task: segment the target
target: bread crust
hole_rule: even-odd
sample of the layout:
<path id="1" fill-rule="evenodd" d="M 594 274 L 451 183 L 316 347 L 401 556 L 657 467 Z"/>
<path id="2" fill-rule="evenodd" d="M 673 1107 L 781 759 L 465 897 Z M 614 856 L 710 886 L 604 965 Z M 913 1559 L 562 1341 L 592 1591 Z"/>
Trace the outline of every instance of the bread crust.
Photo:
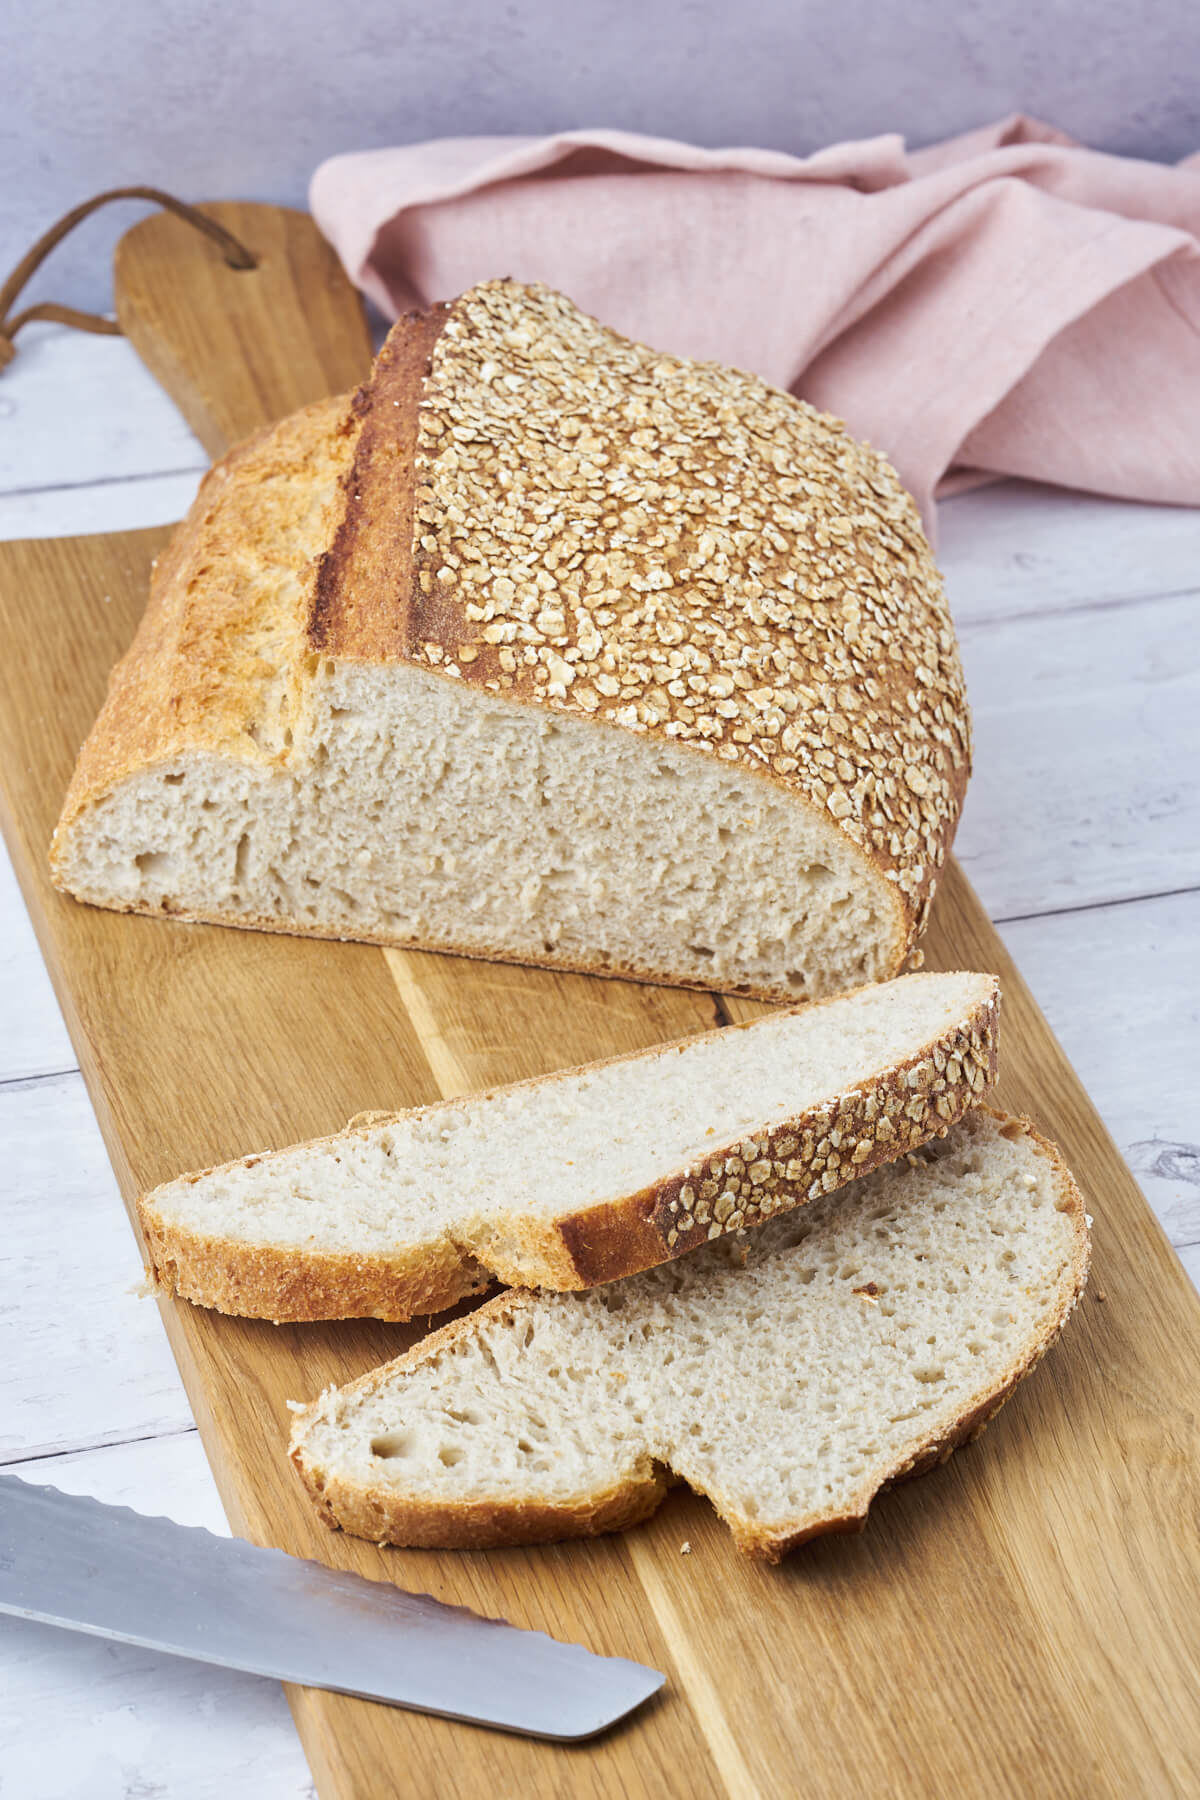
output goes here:
<path id="1" fill-rule="evenodd" d="M 484 1291 L 493 1277 L 509 1285 L 579 1291 L 675 1259 L 709 1240 L 803 1204 L 943 1134 L 995 1081 L 999 1014 L 999 986 L 992 977 L 990 989 L 965 1016 L 878 1079 L 867 1079 L 756 1138 L 721 1144 L 654 1185 L 557 1220 L 497 1217 L 493 1233 L 441 1234 L 393 1256 L 304 1251 L 194 1232 L 165 1219 L 153 1192 L 138 1201 L 150 1277 L 164 1290 L 219 1311 L 287 1323 L 363 1315 L 399 1322 L 447 1309 L 465 1296 Z M 713 1032 L 608 1059 L 616 1064 L 660 1055 L 715 1036 Z M 368 1123 L 312 1143 L 318 1149 L 374 1128 Z M 513 1086 L 541 1087 L 579 1071 L 565 1070 Z M 416 1110 L 422 1116 L 463 1106 L 459 1099 Z M 750 1023 L 720 1028 L 726 1031 L 754 1030 Z M 937 981 L 937 975 L 915 975 L 912 982 Z M 844 1003 L 844 995 L 808 1006 Z M 248 1168 L 263 1158 L 254 1155 L 240 1160 Z"/>
<path id="2" fill-rule="evenodd" d="M 513 1501 L 498 1497 L 461 1504 L 396 1504 L 387 1489 L 353 1485 L 306 1465 L 295 1441 L 288 1452 L 325 1525 L 384 1543 L 423 1548 L 487 1549 L 601 1535 L 630 1528 L 650 1517 L 661 1505 L 672 1482 L 668 1470 L 648 1457 L 638 1457 L 632 1467 L 599 1490 L 556 1505 Z M 451 1346 L 475 1317 L 474 1313 L 438 1328 L 409 1354 L 424 1360 Z M 532 1293 L 518 1290 L 498 1294 L 476 1311 L 480 1317 L 510 1320 L 534 1300 Z M 369 1372 L 351 1385 L 358 1391 L 369 1391 L 385 1379 L 392 1363 Z"/>
<path id="3" fill-rule="evenodd" d="M 832 736 L 813 743 L 813 758 L 780 758 L 770 738 L 753 747 L 726 728 L 719 709 L 708 718 L 711 735 L 677 735 L 689 708 L 594 706 L 582 682 L 549 680 L 537 656 L 506 659 L 508 639 L 471 613 L 460 576 L 441 561 L 461 533 L 457 523 L 436 543 L 439 473 L 460 437 L 487 439 L 489 486 L 479 531 L 504 512 L 491 451 L 504 452 L 490 400 L 463 398 L 471 353 L 504 356 L 514 337 L 505 324 L 541 333 L 566 319 L 567 339 L 579 360 L 632 351 L 700 385 L 716 370 L 633 346 L 540 285 L 494 280 L 424 314 L 408 314 L 393 328 L 361 404 L 364 419 L 338 531 L 314 592 L 309 630 L 312 647 L 361 660 L 405 662 L 522 704 L 585 718 L 598 727 L 642 732 L 705 756 L 720 754 L 743 773 L 783 788 L 827 826 L 835 819 L 851 838 L 897 913 L 893 949 L 885 974 L 897 973 L 907 951 L 921 934 L 962 805 L 970 768 L 970 726 L 950 615 L 915 508 L 885 457 L 850 438 L 842 424 L 740 372 L 719 371 L 743 387 L 737 402 L 748 413 L 780 401 L 790 414 L 784 426 L 809 450 L 832 445 L 838 467 L 858 459 L 841 498 L 806 496 L 814 512 L 857 504 L 860 525 L 882 521 L 906 587 L 905 635 L 922 636 L 935 670 L 889 656 L 870 672 L 845 666 L 852 682 L 866 677 L 865 720 L 894 748 L 890 775 L 853 732 L 841 738 L 839 755 L 859 763 L 858 781 L 891 783 L 888 831 L 863 832 L 859 794 L 843 808 L 830 790 Z M 828 683 L 819 645 L 855 628 L 843 620 L 844 597 L 861 591 L 867 604 L 874 576 L 864 557 L 841 562 L 806 616 L 814 644 L 795 666 L 807 682 Z M 921 712 L 931 687 L 940 697 L 929 719 L 941 747 L 936 751 L 938 798 L 913 770 L 904 829 L 894 829 L 909 773 L 898 748 L 912 709 Z M 619 428 L 609 449 L 618 457 L 638 454 L 633 427 Z M 413 495 L 418 496 L 418 523 L 394 536 L 379 529 L 381 516 L 413 520 Z M 396 461 L 410 457 L 413 476 L 397 506 Z M 833 719 L 854 699 L 844 693 L 836 700 L 824 693 L 822 716 Z M 644 650 L 657 656 L 659 623 L 647 618 Z M 518 641 L 540 638 L 526 621 Z M 533 454 L 552 454 L 535 436 Z"/>
<path id="4" fill-rule="evenodd" d="M 70 892 L 72 836 L 121 781 L 182 757 L 208 753 L 303 774 L 303 745 L 271 730 L 271 661 L 282 642 L 291 717 L 301 715 L 317 657 L 412 665 L 437 678 L 486 689 L 507 705 L 586 717 L 597 729 L 661 737 L 697 756 L 721 756 L 745 778 L 769 783 L 852 844 L 885 925 L 878 973 L 894 976 L 922 930 L 958 817 L 969 771 L 969 723 L 949 614 L 913 509 L 884 459 L 851 440 L 841 427 L 749 377 L 722 371 L 751 427 L 765 408 L 786 408 L 782 426 L 836 472 L 804 501 L 819 530 L 841 531 L 857 506 L 874 551 L 858 545 L 811 569 L 812 595 L 790 622 L 747 624 L 761 678 L 772 646 L 792 671 L 777 689 L 761 685 L 747 714 L 746 671 L 720 676 L 735 698 L 712 702 L 705 735 L 655 702 L 591 705 L 586 682 L 535 681 L 532 664 L 501 668 L 502 651 L 436 562 L 425 502 L 447 460 L 430 452 L 428 437 L 455 406 L 458 358 L 482 307 L 502 299 L 538 318 L 548 291 L 490 282 L 448 306 L 398 323 L 371 382 L 355 396 L 318 404 L 246 442 L 215 466 L 156 572 L 147 613 L 80 756 L 50 852 L 54 880 Z M 780 989 L 689 977 L 650 965 L 616 968 L 552 953 L 520 958 L 546 967 L 787 1001 Z M 345 934 L 292 920 L 115 900 L 86 893 L 114 910 L 337 939 Z M 631 667 L 653 666 L 683 627 L 660 595 Z M 502 961 L 514 955 L 501 944 L 479 946 L 363 931 L 360 940 Z M 879 641 L 887 650 L 853 651 L 857 617 L 884 619 L 897 621 Z M 715 378 L 709 367 L 662 360 L 686 386 Z M 596 353 L 652 355 L 608 333 Z M 277 580 L 281 557 L 293 556 L 299 585 Z M 650 526 L 638 527 L 631 542 L 653 560 Z M 569 308 L 588 344 L 599 327 Z M 800 728 L 809 735 L 786 756 L 777 751 Z"/>
<path id="5" fill-rule="evenodd" d="M 354 409 L 362 421 L 352 465 L 343 484 L 342 513 L 331 545 L 317 563 L 307 624 L 310 647 L 325 654 L 373 662 L 410 661 L 418 628 L 414 615 L 414 470 L 417 454 L 417 421 L 423 390 L 430 377 L 435 346 L 452 308 L 444 303 L 425 313 L 409 313 L 392 329 L 378 357 L 371 380 L 355 395 Z"/>
<path id="6" fill-rule="evenodd" d="M 432 1548 L 498 1548 L 625 1529 L 654 1513 L 671 1484 L 665 1471 L 647 1460 L 596 1495 L 578 1495 L 563 1503 L 519 1503 L 497 1497 L 457 1505 L 404 1496 L 388 1485 L 347 1482 L 306 1460 L 302 1438 L 304 1408 L 293 1426 L 290 1458 L 325 1523 L 381 1543 Z M 1053 1315 L 986 1393 L 978 1395 L 936 1439 L 915 1445 L 878 1479 L 865 1483 L 853 1508 L 797 1520 L 793 1528 L 773 1531 L 742 1515 L 717 1491 L 706 1495 L 730 1528 L 737 1548 L 752 1559 L 772 1564 L 818 1536 L 863 1530 L 874 1498 L 899 1482 L 925 1475 L 945 1462 L 955 1449 L 977 1437 L 1061 1334 L 1085 1289 L 1090 1257 L 1088 1222 L 1081 1194 L 1058 1149 L 1026 1119 L 983 1108 L 1003 1123 L 1006 1135 L 1027 1135 L 1050 1162 L 1059 1194 L 1058 1211 L 1071 1216 L 1074 1252 L 1063 1274 Z M 341 1392 L 368 1393 L 385 1382 L 397 1365 L 418 1366 L 477 1330 L 481 1321 L 511 1318 L 536 1303 L 535 1294 L 517 1291 L 496 1296 L 475 1312 L 449 1323 L 403 1356 L 345 1386 Z"/>
<path id="7" fill-rule="evenodd" d="M 279 1246 L 238 1244 L 229 1238 L 173 1230 L 147 1196 L 137 1208 L 145 1246 L 147 1273 L 161 1290 L 224 1315 L 265 1319 L 278 1324 L 361 1317 L 401 1322 L 445 1312 L 464 1299 L 483 1294 L 495 1285 L 491 1274 L 449 1241 L 425 1244 L 393 1256 L 358 1257 L 348 1253 L 315 1252 L 301 1258 Z"/>
<path id="8" fill-rule="evenodd" d="M 195 752 L 210 752 L 268 768 L 280 759 L 255 740 L 262 717 L 264 668 L 255 639 L 268 636 L 289 644 L 289 673 L 294 691 L 303 680 L 308 603 L 295 604 L 276 591 L 265 599 L 254 591 L 264 541 L 291 542 L 301 536 L 315 497 L 325 493 L 325 512 L 331 524 L 338 506 L 339 483 L 350 463 L 360 424 L 348 395 L 321 401 L 250 437 L 213 465 L 204 478 L 192 506 L 153 569 L 148 605 L 129 649 L 113 668 L 101 711 L 79 754 L 49 852 L 55 885 L 66 886 L 68 838 L 85 813 L 128 777 Z M 158 911 L 115 904 L 111 910 Z"/>
<path id="9" fill-rule="evenodd" d="M 898 1484 L 927 1475 L 948 1461 L 955 1450 L 977 1439 L 1011 1396 L 1020 1381 L 1033 1370 L 1060 1335 L 1086 1283 L 1086 1258 L 1079 1286 L 1066 1314 L 1013 1369 L 1000 1387 L 969 1411 L 934 1443 L 922 1449 L 869 1491 L 864 1490 L 860 1507 L 846 1513 L 828 1515 L 793 1532 L 774 1534 L 764 1531 L 758 1523 L 729 1514 L 725 1515 L 739 1550 L 753 1559 L 777 1566 L 789 1552 L 822 1535 L 859 1533 L 867 1527 L 870 1508 L 876 1498 Z"/>

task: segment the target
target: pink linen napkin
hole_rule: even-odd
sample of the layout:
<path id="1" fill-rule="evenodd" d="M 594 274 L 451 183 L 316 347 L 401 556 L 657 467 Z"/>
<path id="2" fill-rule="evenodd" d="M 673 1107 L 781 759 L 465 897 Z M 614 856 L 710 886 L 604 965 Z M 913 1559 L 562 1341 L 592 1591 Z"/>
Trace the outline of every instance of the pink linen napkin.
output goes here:
<path id="1" fill-rule="evenodd" d="M 1045 125 L 1019 116 L 914 153 L 895 135 L 834 146 L 804 159 L 759 149 L 711 150 L 619 131 L 573 131 L 546 138 L 456 138 L 336 157 L 319 166 L 311 185 L 311 210 L 353 278 L 391 317 L 498 275 L 548 282 L 615 329 L 670 352 L 743 366 L 846 420 L 855 432 L 888 452 L 930 521 L 934 495 L 974 472 L 1017 475 L 1134 499 L 1200 505 L 1200 154 L 1175 168 L 1089 151 Z"/>

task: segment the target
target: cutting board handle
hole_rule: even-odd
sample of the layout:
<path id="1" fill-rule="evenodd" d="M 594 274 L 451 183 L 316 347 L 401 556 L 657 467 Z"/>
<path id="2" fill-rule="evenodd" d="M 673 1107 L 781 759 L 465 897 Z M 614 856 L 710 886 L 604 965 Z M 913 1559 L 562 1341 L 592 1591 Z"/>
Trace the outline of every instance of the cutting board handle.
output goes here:
<path id="1" fill-rule="evenodd" d="M 241 269 L 254 267 L 254 257 L 213 219 L 164 191 L 142 185 L 105 190 L 69 210 L 32 245 L 0 287 L 0 369 L 5 368 L 15 355 L 15 335 L 25 324 L 36 320 L 57 322 L 97 335 L 121 335 L 119 325 L 109 317 L 53 302 L 38 302 L 13 315 L 12 308 L 28 282 L 74 227 L 108 204 L 131 199 L 145 200 L 168 209 L 216 241 L 229 265 Z"/>
<path id="2" fill-rule="evenodd" d="M 217 457 L 250 433 L 313 401 L 354 387 L 370 371 L 371 343 L 363 303 L 332 250 L 307 213 L 257 203 L 217 201 L 198 208 L 254 252 L 254 268 L 233 269 L 212 243 L 169 212 L 141 220 L 118 241 L 114 257 L 114 292 L 119 325 L 148 368 L 174 400 L 211 456 Z"/>

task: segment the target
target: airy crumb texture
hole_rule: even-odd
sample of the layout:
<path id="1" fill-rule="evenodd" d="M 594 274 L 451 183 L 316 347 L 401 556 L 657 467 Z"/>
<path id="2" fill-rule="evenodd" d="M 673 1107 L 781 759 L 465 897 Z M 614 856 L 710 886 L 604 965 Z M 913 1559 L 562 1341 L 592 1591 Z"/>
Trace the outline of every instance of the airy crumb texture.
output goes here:
<path id="1" fill-rule="evenodd" d="M 458 1547 L 524 1543 L 624 1528 L 661 1504 L 669 1471 L 709 1497 L 744 1552 L 773 1561 L 815 1534 L 860 1526 L 881 1487 L 932 1466 L 978 1432 L 1058 1335 L 1082 1292 L 1090 1254 L 1083 1202 L 1058 1153 L 1025 1122 L 976 1108 L 944 1139 L 807 1206 L 675 1263 L 579 1296 L 507 1292 L 438 1332 L 407 1355 L 299 1411 L 291 1456 L 326 1522 L 383 1543 Z"/>
<path id="2" fill-rule="evenodd" d="M 158 570 L 146 617 L 82 753 L 51 850 L 55 882 L 85 901 L 117 909 L 588 970 L 784 1000 L 817 997 L 897 973 L 924 924 L 968 779 L 969 726 L 955 637 L 939 580 L 912 505 L 887 463 L 831 420 L 746 374 L 660 355 L 609 332 L 548 289 L 494 281 L 393 330 L 371 383 L 351 401 L 324 401 L 243 445 L 213 470 Z"/>
<path id="3" fill-rule="evenodd" d="M 664 355 L 618 336 L 544 286 L 492 281 L 470 291 L 451 309 L 434 348 L 417 442 L 413 654 L 487 684 L 713 752 L 731 765 L 770 770 L 876 853 L 911 900 L 922 898 L 941 862 L 946 819 L 956 811 L 966 754 L 965 699 L 954 633 L 915 507 L 887 460 L 811 407 L 741 371 Z"/>
<path id="4" fill-rule="evenodd" d="M 443 1309 L 497 1277 L 510 1283 L 572 1290 L 634 1272 L 829 1192 L 945 1129 L 985 1091 L 995 1073 L 998 990 L 992 975 L 923 973 L 627 1057 L 350 1127 L 337 1136 L 180 1178 L 144 1197 L 139 1208 L 154 1275 L 180 1296 L 226 1311 L 281 1320 L 360 1315 L 406 1318 Z"/>

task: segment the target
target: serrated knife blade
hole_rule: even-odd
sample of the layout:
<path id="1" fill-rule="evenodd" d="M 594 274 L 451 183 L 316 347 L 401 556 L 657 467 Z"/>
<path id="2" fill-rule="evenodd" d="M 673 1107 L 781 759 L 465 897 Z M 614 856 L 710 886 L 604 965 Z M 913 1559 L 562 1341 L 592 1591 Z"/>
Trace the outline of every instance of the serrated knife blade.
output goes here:
<path id="1" fill-rule="evenodd" d="M 573 1741 L 594 1735 L 627 1715 L 663 1685 L 663 1674 L 630 1660 L 596 1655 L 586 1649 L 350 1573 L 191 1527 L 0 1474 L 0 1611 L 244 1671 L 552 1740 Z"/>

